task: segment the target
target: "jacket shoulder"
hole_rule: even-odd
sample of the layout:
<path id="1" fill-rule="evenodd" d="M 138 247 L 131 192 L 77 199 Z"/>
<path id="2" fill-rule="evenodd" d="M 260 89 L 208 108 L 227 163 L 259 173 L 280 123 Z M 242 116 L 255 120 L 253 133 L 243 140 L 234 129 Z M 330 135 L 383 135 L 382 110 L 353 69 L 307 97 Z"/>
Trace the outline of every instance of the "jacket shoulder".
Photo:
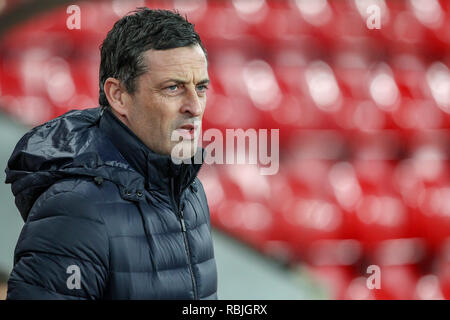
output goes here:
<path id="1" fill-rule="evenodd" d="M 87 177 L 85 178 L 69 178 L 60 180 L 52 185 L 43 193 L 38 197 L 30 211 L 27 221 L 39 220 L 54 215 L 65 215 L 74 218 L 87 219 L 103 223 L 102 217 L 97 209 L 98 204 L 103 203 L 114 197 L 114 191 L 119 196 L 117 187 L 112 183 L 103 183 L 107 188 L 101 188 L 94 182 L 94 178 Z"/>

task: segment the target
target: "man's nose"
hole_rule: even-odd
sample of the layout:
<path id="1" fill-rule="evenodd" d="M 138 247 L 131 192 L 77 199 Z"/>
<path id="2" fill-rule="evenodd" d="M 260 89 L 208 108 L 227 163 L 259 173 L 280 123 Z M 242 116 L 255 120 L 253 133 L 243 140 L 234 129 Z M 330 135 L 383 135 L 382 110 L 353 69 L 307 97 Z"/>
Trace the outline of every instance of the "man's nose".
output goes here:
<path id="1" fill-rule="evenodd" d="M 187 112 L 191 114 L 192 116 L 197 117 L 201 115 L 202 113 L 203 107 L 199 96 L 198 95 L 196 90 L 194 89 L 188 88 L 190 89 L 186 90 L 185 97 L 181 110 L 182 114 Z"/>

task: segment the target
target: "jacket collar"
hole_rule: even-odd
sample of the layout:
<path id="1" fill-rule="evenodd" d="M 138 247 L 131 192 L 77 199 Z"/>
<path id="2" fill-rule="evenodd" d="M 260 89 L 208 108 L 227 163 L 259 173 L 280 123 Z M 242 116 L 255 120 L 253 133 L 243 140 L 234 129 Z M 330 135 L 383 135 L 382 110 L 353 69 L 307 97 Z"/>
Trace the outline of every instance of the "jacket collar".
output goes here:
<path id="1" fill-rule="evenodd" d="M 172 177 L 174 180 L 174 185 L 176 194 L 181 193 L 184 189 L 190 185 L 197 175 L 202 165 L 203 160 L 203 156 L 197 158 L 201 158 L 201 163 L 194 164 L 194 156 L 191 160 L 191 164 L 176 164 L 172 161 L 171 156 L 158 154 L 149 149 L 126 125 L 115 116 L 109 108 L 104 107 L 99 124 L 99 127 L 109 139 L 132 168 L 145 178 L 145 184 L 148 190 L 170 192 Z M 204 149 L 199 148 L 199 152 L 204 152 Z"/>

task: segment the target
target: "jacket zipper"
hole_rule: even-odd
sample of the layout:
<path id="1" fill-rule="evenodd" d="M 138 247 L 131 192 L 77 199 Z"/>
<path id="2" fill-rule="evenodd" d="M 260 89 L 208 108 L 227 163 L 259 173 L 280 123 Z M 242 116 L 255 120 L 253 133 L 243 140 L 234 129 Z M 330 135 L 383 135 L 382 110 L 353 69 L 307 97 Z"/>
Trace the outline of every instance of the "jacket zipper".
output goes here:
<path id="1" fill-rule="evenodd" d="M 180 202 L 182 192 L 181 192 L 177 202 L 176 200 L 175 202 L 174 189 L 174 178 L 171 178 L 171 191 L 172 195 L 171 196 L 172 204 L 179 217 L 182 233 L 188 258 L 189 269 L 191 277 L 194 293 L 194 300 L 198 300 L 198 297 L 196 281 L 192 266 L 192 260 L 190 250 L 190 246 L 187 237 L 186 232 L 186 228 L 183 214 L 183 210 L 180 209 L 180 207 L 179 200 Z"/>

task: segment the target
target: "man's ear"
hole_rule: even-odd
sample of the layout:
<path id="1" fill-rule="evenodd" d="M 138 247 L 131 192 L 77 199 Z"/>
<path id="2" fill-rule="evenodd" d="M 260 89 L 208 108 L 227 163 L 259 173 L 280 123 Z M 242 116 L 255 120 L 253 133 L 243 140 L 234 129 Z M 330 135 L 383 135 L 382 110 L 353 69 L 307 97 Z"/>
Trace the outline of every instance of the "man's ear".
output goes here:
<path id="1" fill-rule="evenodd" d="M 129 101 L 129 95 L 125 88 L 121 83 L 120 80 L 110 77 L 105 80 L 104 86 L 104 91 L 108 101 L 110 105 L 113 110 L 119 117 L 127 119 L 128 118 L 129 106 L 128 99 Z"/>

